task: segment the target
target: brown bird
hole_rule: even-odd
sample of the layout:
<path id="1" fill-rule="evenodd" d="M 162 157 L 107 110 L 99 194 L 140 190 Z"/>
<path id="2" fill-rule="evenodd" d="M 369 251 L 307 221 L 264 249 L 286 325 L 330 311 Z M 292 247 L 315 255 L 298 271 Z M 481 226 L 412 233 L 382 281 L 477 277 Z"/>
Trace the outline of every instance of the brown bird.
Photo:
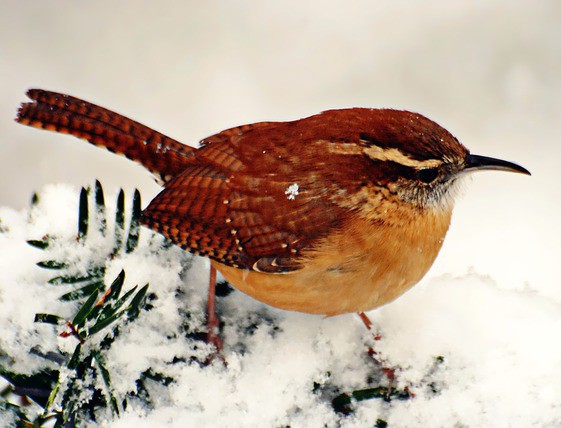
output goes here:
<path id="1" fill-rule="evenodd" d="M 371 310 L 393 300 L 408 290 L 424 276 L 437 256 L 449 226 L 454 200 L 454 185 L 465 173 L 489 169 L 531 174 L 524 168 L 511 162 L 472 154 L 448 131 L 420 114 L 401 110 L 356 108 L 326 111 L 308 118 L 287 122 L 263 122 L 231 128 L 202 140 L 197 149 L 182 144 L 126 117 L 74 97 L 33 88 L 26 94 L 34 101 L 22 104 L 16 119 L 19 123 L 73 135 L 141 163 L 164 183 L 164 188 L 143 212 L 142 223 L 165 236 L 187 251 L 211 258 L 211 263 L 234 287 L 265 303 L 279 308 L 329 316 Z M 217 326 L 211 301 L 209 314 L 211 326 Z"/>

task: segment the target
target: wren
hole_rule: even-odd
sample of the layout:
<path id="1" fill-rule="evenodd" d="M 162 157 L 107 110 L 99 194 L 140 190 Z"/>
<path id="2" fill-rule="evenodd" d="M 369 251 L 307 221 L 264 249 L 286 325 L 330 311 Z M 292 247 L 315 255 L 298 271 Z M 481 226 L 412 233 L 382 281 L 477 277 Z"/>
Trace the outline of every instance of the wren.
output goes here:
<path id="1" fill-rule="evenodd" d="M 164 188 L 142 213 L 142 223 L 189 252 L 210 258 L 212 264 L 234 287 L 267 304 L 279 308 L 329 316 L 370 310 L 392 301 L 416 284 L 427 272 L 437 256 L 449 227 L 454 200 L 454 188 L 461 177 L 473 171 L 498 170 L 530 174 L 525 168 L 507 161 L 472 154 L 448 131 L 420 114 L 400 110 L 357 108 L 332 110 L 291 122 L 263 122 L 231 128 L 202 140 L 199 148 L 189 147 L 126 117 L 74 97 L 33 88 L 27 94 L 32 101 L 21 106 L 16 121 L 26 125 L 73 135 L 138 162 L 154 173 Z"/>

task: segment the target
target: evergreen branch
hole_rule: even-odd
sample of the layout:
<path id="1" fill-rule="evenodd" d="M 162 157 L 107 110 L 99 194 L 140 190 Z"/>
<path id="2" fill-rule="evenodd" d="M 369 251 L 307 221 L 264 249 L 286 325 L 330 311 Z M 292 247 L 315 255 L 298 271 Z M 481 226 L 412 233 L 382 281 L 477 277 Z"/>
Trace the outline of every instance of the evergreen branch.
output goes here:
<path id="1" fill-rule="evenodd" d="M 72 284 L 83 282 L 90 280 L 95 280 L 99 279 L 103 277 L 105 273 L 105 266 L 98 266 L 92 268 L 87 271 L 86 275 L 83 276 L 79 275 L 63 275 L 55 277 L 49 280 L 48 283 L 53 285 Z"/>
<path id="2" fill-rule="evenodd" d="M 124 192 L 121 188 L 118 196 L 115 217 L 115 221 L 114 238 L 115 244 L 113 252 L 114 255 L 118 254 L 122 246 L 123 241 L 124 229 Z"/>
<path id="3" fill-rule="evenodd" d="M 393 398 L 400 400 L 405 400 L 410 399 L 412 395 L 407 388 L 400 390 L 390 387 L 380 386 L 360 390 L 356 390 L 351 393 L 343 393 L 335 397 L 332 401 L 332 406 L 335 411 L 341 413 L 348 414 L 352 411 L 349 406 L 353 402 L 358 402 L 377 398 L 385 401 L 389 401 Z"/>
<path id="4" fill-rule="evenodd" d="M 42 313 L 37 313 L 35 316 L 34 322 L 51 324 L 56 325 L 58 325 L 64 320 L 60 317 L 55 315 Z"/>
<path id="5" fill-rule="evenodd" d="M 25 242 L 29 245 L 42 250 L 48 248 L 50 241 L 49 237 L 47 236 L 40 240 L 28 240 Z"/>
<path id="6" fill-rule="evenodd" d="M 139 191 L 135 189 L 132 206 L 132 210 L 129 230 L 128 237 L 126 245 L 126 253 L 130 253 L 135 250 L 138 245 L 140 226 L 141 204 L 141 199 Z"/>
<path id="7" fill-rule="evenodd" d="M 86 238 L 88 230 L 89 216 L 88 189 L 82 187 L 80 194 L 79 204 L 78 227 L 78 239 L 82 240 Z"/>
<path id="8" fill-rule="evenodd" d="M 141 309 L 145 304 L 145 299 L 149 285 L 147 284 L 143 287 L 142 287 L 134 297 L 131 302 L 127 310 L 127 314 L 130 321 L 134 319 L 139 315 Z"/>
<path id="9" fill-rule="evenodd" d="M 33 425 L 30 419 L 20 406 L 14 404 L 7 401 L 0 401 L 0 412 L 4 414 L 12 413 L 18 421 L 18 427 L 32 427 Z"/>
<path id="10" fill-rule="evenodd" d="M 47 269 L 58 270 L 63 269 L 68 267 L 66 263 L 57 261 L 55 260 L 49 260 L 45 261 L 41 261 L 36 263 L 36 265 L 42 268 Z"/>
<path id="11" fill-rule="evenodd" d="M 76 347 L 69 362 L 68 361 L 67 367 L 72 370 L 76 370 L 76 369 L 78 365 L 82 347 L 83 343 L 79 343 Z"/>
<path id="12" fill-rule="evenodd" d="M 126 313 L 126 309 L 121 311 L 112 313 L 112 314 L 100 320 L 95 324 L 87 329 L 88 337 L 93 335 L 97 333 L 116 321 Z"/>
<path id="13" fill-rule="evenodd" d="M 88 298 L 84 304 L 79 310 L 73 319 L 72 324 L 77 326 L 83 323 L 91 312 L 93 308 L 97 301 L 99 290 L 95 290 Z"/>
<path id="14" fill-rule="evenodd" d="M 70 356 L 63 352 L 57 353 L 50 351 L 46 354 L 38 347 L 30 352 L 69 370 L 63 379 L 58 370 L 47 369 L 31 375 L 22 375 L 10 372 L 0 365 L 0 375 L 10 382 L 10 392 L 29 397 L 43 407 L 41 414 L 34 419 L 29 418 L 22 407 L 0 399 L 0 409 L 14 412 L 15 418 L 21 426 L 39 427 L 49 421 L 52 426 L 64 428 L 92 420 L 100 407 L 110 407 L 114 414 L 119 414 L 121 403 L 114 394 L 109 371 L 103 357 L 120 332 L 118 321 L 133 322 L 145 306 L 148 289 L 148 284 L 139 289 L 135 286 L 122 294 L 125 278 L 123 269 L 107 288 L 105 277 L 106 270 L 105 263 L 94 263 L 84 274 L 68 273 L 73 264 L 66 260 L 47 259 L 36 263 L 40 268 L 60 271 L 46 282 L 50 285 L 70 286 L 71 290 L 58 298 L 64 302 L 82 301 L 71 320 L 66 322 L 67 330 L 60 333 L 61 337 L 75 336 L 79 342 Z M 121 188 L 117 200 L 112 252 L 107 254 L 108 261 L 124 249 L 126 253 L 131 253 L 138 247 L 140 228 L 141 202 L 140 193 L 135 189 L 129 219 L 128 232 L 125 237 L 125 195 Z M 105 200 L 101 184 L 96 180 L 92 193 L 89 188 L 81 188 L 78 215 L 77 236 L 82 245 L 86 245 L 87 236 L 94 226 L 105 236 L 106 228 Z M 36 313 L 34 322 L 62 326 L 66 318 L 48 313 Z M 40 239 L 26 241 L 29 245 L 48 252 L 51 244 L 62 238 L 46 235 Z M 88 341 L 91 336 L 102 332 L 106 334 L 101 341 Z M 155 380 L 160 379 L 166 385 L 174 379 L 157 374 Z M 95 206 L 95 218 L 90 215 L 90 206 Z M 150 377 L 145 373 L 140 375 L 138 382 Z M 60 402 L 62 409 L 53 409 L 54 404 Z M 32 203 L 37 205 L 39 198 L 35 195 Z M 147 390 L 142 399 L 149 400 L 149 395 Z M 91 394 L 84 396 L 85 390 Z M 100 379 L 105 387 L 100 386 Z"/>
<path id="15" fill-rule="evenodd" d="M 91 283 L 70 292 L 66 293 L 60 297 L 60 300 L 65 301 L 72 301 L 77 300 L 83 298 L 100 289 L 104 286 L 104 281 L 97 281 L 92 283 Z"/>
<path id="16" fill-rule="evenodd" d="M 106 221 L 105 206 L 105 202 L 103 190 L 101 183 L 96 179 L 94 187 L 94 196 L 95 202 L 96 212 L 99 218 L 99 224 L 98 228 L 102 235 L 106 237 L 106 227 L 107 223 Z"/>
<path id="17" fill-rule="evenodd" d="M 136 286 L 126 292 L 121 298 L 117 300 L 113 306 L 112 305 L 111 309 L 115 310 L 119 309 L 136 290 L 137 286 Z"/>
<path id="18" fill-rule="evenodd" d="M 113 282 L 111 285 L 108 290 L 109 292 L 106 297 L 105 299 L 106 301 L 110 301 L 118 298 L 122 290 L 122 287 L 124 283 L 125 277 L 125 272 L 126 271 L 122 270 L 121 271 L 117 277 Z"/>
<path id="19" fill-rule="evenodd" d="M 115 397 L 110 390 L 112 390 L 110 376 L 108 371 L 106 367 L 102 355 L 97 351 L 93 351 L 92 355 L 97 364 L 100 373 L 105 385 L 106 389 L 106 394 L 108 397 L 111 408 L 114 414 L 119 415 L 120 414 L 118 403 Z"/>

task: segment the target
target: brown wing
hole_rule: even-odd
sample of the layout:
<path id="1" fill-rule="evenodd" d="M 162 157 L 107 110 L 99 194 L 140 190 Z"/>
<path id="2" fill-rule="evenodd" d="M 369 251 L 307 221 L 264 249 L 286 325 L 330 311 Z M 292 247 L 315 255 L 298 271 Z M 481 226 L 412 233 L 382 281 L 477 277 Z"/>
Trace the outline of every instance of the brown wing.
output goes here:
<path id="1" fill-rule="evenodd" d="M 331 202 L 323 184 L 313 172 L 315 159 L 298 157 L 278 127 L 284 128 L 287 124 L 261 123 L 254 127 L 250 125 L 229 130 L 203 140 L 206 144 L 195 152 L 196 164 L 186 168 L 181 175 L 169 182 L 143 213 L 143 223 L 161 233 L 180 246 L 192 252 L 209 257 L 227 265 L 274 273 L 283 273 L 298 269 L 300 252 L 328 233 L 331 228 L 338 226 L 342 216 L 341 209 Z"/>

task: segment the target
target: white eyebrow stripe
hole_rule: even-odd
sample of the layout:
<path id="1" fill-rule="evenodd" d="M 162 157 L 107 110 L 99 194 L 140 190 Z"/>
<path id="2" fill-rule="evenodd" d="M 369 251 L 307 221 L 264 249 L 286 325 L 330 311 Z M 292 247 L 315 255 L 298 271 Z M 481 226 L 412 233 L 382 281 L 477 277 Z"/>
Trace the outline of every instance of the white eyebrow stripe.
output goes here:
<path id="1" fill-rule="evenodd" d="M 364 151 L 362 147 L 354 143 L 347 143 L 335 142 L 324 140 L 318 140 L 317 143 L 321 145 L 327 146 L 328 152 L 336 154 L 359 155 L 363 155 Z"/>
<path id="2" fill-rule="evenodd" d="M 370 145 L 364 149 L 364 153 L 372 159 L 375 160 L 386 161 L 390 161 L 409 167 L 417 169 L 430 168 L 434 168 L 442 165 L 443 161 L 436 159 L 429 159 L 422 161 L 413 159 L 395 148 L 387 148 L 385 149 L 375 145 Z"/>

